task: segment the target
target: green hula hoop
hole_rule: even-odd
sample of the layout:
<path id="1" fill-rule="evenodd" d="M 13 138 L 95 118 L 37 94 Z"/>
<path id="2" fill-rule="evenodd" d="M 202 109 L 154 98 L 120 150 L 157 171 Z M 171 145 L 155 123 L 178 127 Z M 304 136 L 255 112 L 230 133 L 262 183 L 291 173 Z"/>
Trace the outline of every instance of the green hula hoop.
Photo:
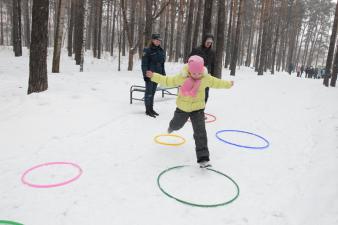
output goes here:
<path id="1" fill-rule="evenodd" d="M 16 225 L 23 225 L 23 224 L 11 221 L 4 220 L 0 220 L 0 224 Z"/>
<path id="2" fill-rule="evenodd" d="M 230 177 L 227 175 L 219 171 L 209 168 L 204 168 L 211 171 L 212 171 L 221 175 L 227 178 L 235 185 L 237 192 L 236 196 L 234 197 L 230 200 L 222 203 L 210 204 L 202 204 L 194 203 L 182 200 L 170 194 L 163 189 L 160 184 L 160 179 L 163 174 L 171 170 L 172 170 L 188 166 L 186 165 L 180 165 L 182 166 L 177 166 L 169 168 L 163 171 L 158 175 L 157 180 L 157 184 L 160 189 L 163 193 L 169 197 L 174 199 L 177 201 L 187 205 L 199 207 L 203 207 L 207 208 L 214 207 L 223 206 L 228 204 L 232 202 L 238 198 L 240 191 L 238 184 Z"/>

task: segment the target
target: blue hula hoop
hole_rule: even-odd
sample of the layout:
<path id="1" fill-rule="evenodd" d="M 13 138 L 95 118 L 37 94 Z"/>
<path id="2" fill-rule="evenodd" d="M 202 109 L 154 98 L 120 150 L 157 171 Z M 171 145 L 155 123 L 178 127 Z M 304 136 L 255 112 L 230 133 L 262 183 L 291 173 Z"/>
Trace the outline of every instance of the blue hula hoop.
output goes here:
<path id="1" fill-rule="evenodd" d="M 268 140 L 261 136 L 250 132 L 238 130 L 221 130 L 217 132 L 216 133 L 216 137 L 221 141 L 228 144 L 243 148 L 252 149 L 261 150 L 269 147 L 270 144 Z M 220 137 L 219 136 L 220 133 L 224 133 L 225 132 L 236 132 L 248 134 L 255 136 L 259 138 L 265 142 L 267 144 L 264 146 L 257 146 L 259 147 L 253 146 L 247 146 L 234 143 L 230 142 L 225 140 Z"/>

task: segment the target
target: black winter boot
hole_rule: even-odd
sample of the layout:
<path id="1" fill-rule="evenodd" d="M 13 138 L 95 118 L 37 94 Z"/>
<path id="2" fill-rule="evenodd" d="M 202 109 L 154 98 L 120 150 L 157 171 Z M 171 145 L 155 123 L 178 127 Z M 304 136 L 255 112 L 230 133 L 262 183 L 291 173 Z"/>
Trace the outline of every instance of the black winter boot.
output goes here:
<path id="1" fill-rule="evenodd" d="M 146 113 L 146 115 L 151 117 L 156 118 L 155 114 L 153 112 L 152 114 L 151 107 L 147 106 L 146 109 L 145 115 Z"/>
<path id="2" fill-rule="evenodd" d="M 160 115 L 155 111 L 154 110 L 152 105 L 150 108 L 150 111 L 153 115 L 158 116 Z"/>

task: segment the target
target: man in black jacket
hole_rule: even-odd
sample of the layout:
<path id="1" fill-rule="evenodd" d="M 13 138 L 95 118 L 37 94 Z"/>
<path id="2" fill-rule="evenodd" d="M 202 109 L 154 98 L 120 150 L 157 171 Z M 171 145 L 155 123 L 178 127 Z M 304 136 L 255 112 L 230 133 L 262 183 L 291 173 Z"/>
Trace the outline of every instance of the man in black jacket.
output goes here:
<path id="1" fill-rule="evenodd" d="M 197 55 L 203 58 L 204 60 L 204 66 L 208 69 L 208 73 L 216 77 L 214 73 L 215 55 L 215 53 L 213 49 L 212 50 L 212 45 L 214 41 L 214 36 L 211 34 L 207 34 L 205 35 L 204 35 L 201 46 L 198 47 L 193 49 L 191 53 L 189 54 L 188 58 L 193 55 Z M 207 102 L 209 94 L 209 88 L 206 88 L 205 91 L 205 102 Z"/>

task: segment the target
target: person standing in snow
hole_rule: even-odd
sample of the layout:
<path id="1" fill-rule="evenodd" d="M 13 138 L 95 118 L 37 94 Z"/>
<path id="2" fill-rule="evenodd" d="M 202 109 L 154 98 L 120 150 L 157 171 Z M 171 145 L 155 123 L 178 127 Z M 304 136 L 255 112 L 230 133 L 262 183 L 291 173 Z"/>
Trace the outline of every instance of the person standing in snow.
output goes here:
<path id="1" fill-rule="evenodd" d="M 197 163 L 199 163 L 201 168 L 211 166 L 208 161 L 210 161 L 207 140 L 207 135 L 205 127 L 204 108 L 205 110 L 205 90 L 207 87 L 216 88 L 230 88 L 233 86 L 234 82 L 219 79 L 208 74 L 208 70 L 204 66 L 204 61 L 202 57 L 194 55 L 188 59 L 188 63 L 184 65 L 180 73 L 173 76 L 162 76 L 161 74 L 150 71 L 146 72 L 147 77 L 151 78 L 151 81 L 155 82 L 167 87 L 172 87 L 181 86 L 176 101 L 176 108 L 173 119 L 169 122 L 168 133 L 181 129 L 190 117 L 193 128 L 195 144 L 195 148 L 197 159 Z"/>
<path id="2" fill-rule="evenodd" d="M 150 70 L 164 75 L 166 75 L 164 65 L 166 56 L 164 51 L 161 47 L 161 39 L 160 34 L 152 34 L 152 38 L 147 48 L 144 48 L 143 53 L 141 66 L 143 74 L 143 78 L 145 82 L 145 87 L 146 87 L 144 99 L 146 111 L 145 114 L 152 117 L 156 118 L 159 114 L 153 109 L 154 99 L 157 87 L 157 83 L 152 82 L 146 75 L 146 71 Z"/>
<path id="3" fill-rule="evenodd" d="M 215 53 L 213 49 L 212 50 L 212 45 L 214 41 L 214 36 L 211 34 L 207 34 L 203 36 L 202 44 L 198 47 L 193 49 L 188 58 L 193 55 L 197 55 L 203 58 L 204 60 L 204 66 L 208 69 L 209 73 L 216 77 L 214 73 L 215 61 Z M 209 90 L 208 86 L 205 90 L 205 103 L 207 102 L 209 95 Z"/>
<path id="4" fill-rule="evenodd" d="M 301 66 L 299 65 L 298 64 L 296 68 L 297 76 L 298 77 L 302 76 L 301 75 Z"/>

